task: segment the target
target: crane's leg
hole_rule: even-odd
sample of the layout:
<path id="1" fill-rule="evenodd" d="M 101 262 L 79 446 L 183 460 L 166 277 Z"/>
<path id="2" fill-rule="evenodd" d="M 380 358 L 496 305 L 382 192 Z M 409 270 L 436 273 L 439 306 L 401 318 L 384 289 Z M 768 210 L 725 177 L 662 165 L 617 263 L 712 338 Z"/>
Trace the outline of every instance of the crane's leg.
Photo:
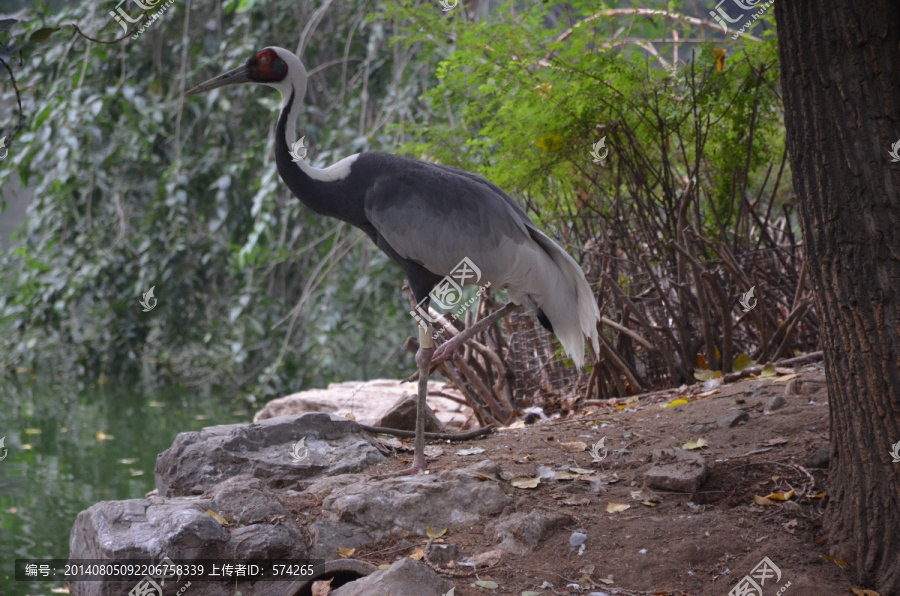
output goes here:
<path id="1" fill-rule="evenodd" d="M 434 366 L 452 357 L 455 351 L 467 340 L 471 337 L 482 331 L 501 318 L 517 310 L 520 306 L 509 302 L 501 308 L 460 333 L 445 343 L 440 346 L 431 358 L 431 365 Z M 419 381 L 421 382 L 421 371 Z"/>
<path id="2" fill-rule="evenodd" d="M 413 465 L 409 472 L 413 474 L 423 473 L 426 468 L 426 464 L 424 452 L 424 433 L 425 413 L 427 406 L 428 383 L 434 351 L 435 353 L 432 327 L 429 323 L 427 329 L 419 328 L 419 348 L 416 354 L 416 361 L 419 368 L 418 391 Z"/>

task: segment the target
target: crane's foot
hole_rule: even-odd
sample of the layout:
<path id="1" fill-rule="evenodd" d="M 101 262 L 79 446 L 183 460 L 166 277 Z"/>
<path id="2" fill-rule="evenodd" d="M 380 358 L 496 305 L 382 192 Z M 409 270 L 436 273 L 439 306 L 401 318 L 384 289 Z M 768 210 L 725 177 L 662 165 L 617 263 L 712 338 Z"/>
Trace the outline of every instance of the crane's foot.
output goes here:
<path id="1" fill-rule="evenodd" d="M 456 337 L 447 341 L 434 351 L 430 361 L 431 366 L 434 366 L 443 362 L 453 357 L 454 354 L 462 342 L 458 341 Z"/>

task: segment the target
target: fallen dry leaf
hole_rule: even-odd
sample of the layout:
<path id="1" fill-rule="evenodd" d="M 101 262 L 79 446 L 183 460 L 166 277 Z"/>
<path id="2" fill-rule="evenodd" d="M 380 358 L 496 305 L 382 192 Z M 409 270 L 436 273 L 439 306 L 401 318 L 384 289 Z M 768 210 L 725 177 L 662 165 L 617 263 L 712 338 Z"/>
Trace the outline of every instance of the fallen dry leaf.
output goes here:
<path id="1" fill-rule="evenodd" d="M 700 438 L 695 441 L 694 440 L 690 440 L 683 445 L 682 444 L 682 449 L 687 450 L 693 450 L 698 449 L 710 446 L 707 440 L 703 438 Z"/>
<path id="2" fill-rule="evenodd" d="M 797 373 L 792 373 L 794 374 L 790 374 L 776 377 L 772 378 L 773 383 L 774 382 L 782 382 L 790 380 L 799 376 Z"/>
<path id="3" fill-rule="evenodd" d="M 666 408 L 673 407 L 683 405 L 689 403 L 687 399 L 683 398 L 679 398 L 666 404 L 663 404 L 659 407 Z"/>
<path id="4" fill-rule="evenodd" d="M 340 558 L 347 558 L 351 556 L 355 553 L 356 548 L 349 548 L 339 547 L 338 549 Z"/>
<path id="5" fill-rule="evenodd" d="M 748 357 L 745 353 L 740 353 L 738 357 L 734 359 L 732 367 L 735 372 L 738 372 L 757 364 L 757 362 Z"/>
<path id="6" fill-rule="evenodd" d="M 312 596 L 329 596 L 331 589 L 331 584 L 334 578 L 331 578 L 326 581 L 326 580 L 315 581 L 312 586 L 312 591 L 311 589 Z"/>
<path id="7" fill-rule="evenodd" d="M 447 533 L 448 529 L 446 528 L 442 530 L 438 531 L 434 530 L 432 525 L 430 524 L 426 530 L 426 533 L 429 538 L 439 538 Z"/>
<path id="8" fill-rule="evenodd" d="M 788 533 L 793 534 L 795 529 L 798 524 L 797 519 L 791 519 L 791 520 L 781 525 Z"/>
<path id="9" fill-rule="evenodd" d="M 754 496 L 753 500 L 755 504 L 762 505 L 775 505 L 776 502 L 764 497 Z"/>
<path id="10" fill-rule="evenodd" d="M 418 561 L 422 560 L 424 556 L 424 547 L 418 546 L 406 557 Z"/>
<path id="11" fill-rule="evenodd" d="M 479 580 L 473 583 L 477 586 L 484 588 L 493 590 L 498 588 L 500 586 L 496 582 L 483 580 Z"/>
<path id="12" fill-rule="evenodd" d="M 479 454 L 484 452 L 485 450 L 479 447 L 469 448 L 460 450 L 456 452 L 456 455 L 464 456 L 473 455 Z"/>
<path id="13" fill-rule="evenodd" d="M 560 445 L 565 451 L 570 452 L 583 452 L 587 450 L 589 446 L 585 443 L 580 441 L 574 441 L 570 442 L 559 443 Z"/>
<path id="14" fill-rule="evenodd" d="M 880 596 L 880 594 L 873 590 L 856 588 L 850 587 L 847 591 L 852 593 L 858 596 Z"/>
<path id="15" fill-rule="evenodd" d="M 791 490 L 785 493 L 771 493 L 764 498 L 771 500 L 776 501 L 787 501 L 791 499 L 795 494 L 793 488 Z"/>
<path id="16" fill-rule="evenodd" d="M 208 509 L 204 512 L 209 515 L 218 521 L 221 525 L 225 526 L 229 525 L 228 521 L 221 515 L 211 510 Z"/>
<path id="17" fill-rule="evenodd" d="M 477 554 L 473 556 L 472 561 L 476 568 L 481 567 L 492 567 L 498 564 L 501 560 L 503 555 L 503 551 L 499 549 L 492 550 Z"/>
<path id="18" fill-rule="evenodd" d="M 820 557 L 828 561 L 834 562 L 835 563 L 840 567 L 843 569 L 847 564 L 847 562 L 841 559 L 839 559 L 829 556 L 824 555 L 820 555 Z"/>
<path id="19" fill-rule="evenodd" d="M 630 505 L 626 504 L 610 502 L 605 509 L 609 513 L 615 513 L 622 512 L 630 508 Z"/>
<path id="20" fill-rule="evenodd" d="M 513 487 L 523 489 L 532 489 L 537 487 L 540 483 L 540 478 L 534 478 L 518 477 L 512 479 L 510 483 Z"/>
<path id="21" fill-rule="evenodd" d="M 788 439 L 781 437 L 777 437 L 761 443 L 761 445 L 768 446 L 774 446 L 786 444 L 788 443 Z"/>

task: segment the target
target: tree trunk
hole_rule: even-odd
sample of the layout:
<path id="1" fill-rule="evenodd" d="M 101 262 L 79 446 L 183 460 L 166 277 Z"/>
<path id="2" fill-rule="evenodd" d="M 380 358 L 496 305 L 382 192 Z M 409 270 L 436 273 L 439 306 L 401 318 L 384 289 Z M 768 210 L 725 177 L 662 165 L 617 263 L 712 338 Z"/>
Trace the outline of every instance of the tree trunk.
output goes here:
<path id="1" fill-rule="evenodd" d="M 892 162 L 888 152 L 900 136 L 900 2 L 889 0 L 778 0 L 775 5 L 780 50 L 787 139 L 808 263 L 821 325 L 830 404 L 831 457 L 825 525 L 832 555 L 850 562 L 861 586 L 877 590 L 883 596 L 900 594 L 900 463 L 893 463 L 889 453 L 892 444 L 900 441 L 900 162 Z"/>

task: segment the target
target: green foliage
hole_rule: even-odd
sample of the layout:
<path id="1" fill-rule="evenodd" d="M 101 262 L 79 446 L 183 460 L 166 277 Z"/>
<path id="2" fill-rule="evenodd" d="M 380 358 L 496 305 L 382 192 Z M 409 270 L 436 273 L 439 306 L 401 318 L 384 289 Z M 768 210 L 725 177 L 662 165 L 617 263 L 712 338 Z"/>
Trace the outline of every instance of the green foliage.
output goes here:
<path id="1" fill-rule="evenodd" d="M 240 63 L 268 44 L 294 48 L 314 9 L 288 0 L 226 1 L 224 16 L 213 5 L 193 3 L 188 24 L 179 0 L 135 40 L 106 46 L 58 33 L 29 52 L 16 72 L 28 120 L 0 174 L 5 180 L 16 171 L 22 186 L 33 191 L 27 221 L 18 234 L 19 248 L 3 257 L 0 290 L 0 371 L 23 369 L 79 378 L 140 378 L 149 384 L 171 382 L 270 396 L 342 379 L 402 375 L 415 366 L 401 347 L 412 325 L 400 287 L 403 274 L 356 231 L 311 214 L 290 194 L 275 172 L 272 132 L 278 111 L 277 95 L 267 88 L 243 86 L 185 99 L 181 95 L 192 85 Z M 403 139 L 383 131 L 386 124 L 415 112 L 416 73 L 398 77 L 409 56 L 374 51 L 386 45 L 384 19 L 355 17 L 329 12 L 312 32 L 304 58 L 308 67 L 332 63 L 313 76 L 300 130 L 311 142 L 311 158 L 320 166 L 365 148 L 388 150 Z M 75 21 L 94 38 L 112 38 L 123 33 L 106 13 L 86 27 L 96 3 L 86 0 L 57 14 L 44 5 L 27 14 L 11 31 L 16 40 L 47 36 L 47 24 Z M 158 306 L 145 314 L 138 301 L 154 285 Z M 350 14 L 375 14 L 374 5 L 363 0 L 347 5 Z M 3 87 L 2 101 L 15 100 L 12 88 Z M 405 98 L 384 108 L 384 96 Z"/>
<path id="2" fill-rule="evenodd" d="M 394 7 L 397 17 L 411 23 L 401 36 L 405 44 L 419 43 L 441 61 L 436 73 L 441 83 L 424 94 L 430 110 L 428 126 L 407 130 L 420 138 L 408 150 L 481 173 L 501 187 L 526 198 L 545 225 L 562 226 L 573 219 L 616 218 L 620 195 L 648 191 L 647 203 L 624 202 L 647 211 L 659 209 L 671 216 L 685 180 L 694 177 L 709 200 L 702 203 L 703 212 L 716 226 L 715 234 L 725 238 L 736 231 L 738 210 L 733 207 L 748 190 L 763 183 L 767 163 L 784 155 L 780 102 L 774 90 L 778 81 L 776 39 L 772 34 L 757 42 L 723 40 L 678 46 L 680 64 L 672 71 L 674 47 L 668 43 L 657 59 L 645 51 L 657 39 L 671 38 L 674 29 L 682 40 L 695 36 L 697 26 L 685 21 L 606 14 L 606 7 L 593 2 L 533 3 L 506 5 L 490 21 L 474 24 L 462 18 L 446 18 L 423 6 L 417 9 Z M 603 136 L 611 152 L 604 165 L 594 165 L 590 157 L 591 145 Z M 723 70 L 717 69 L 715 51 L 723 48 L 728 53 Z M 668 239 L 674 238 L 674 229 L 668 228 Z M 674 6 L 658 6 L 677 13 Z"/>

